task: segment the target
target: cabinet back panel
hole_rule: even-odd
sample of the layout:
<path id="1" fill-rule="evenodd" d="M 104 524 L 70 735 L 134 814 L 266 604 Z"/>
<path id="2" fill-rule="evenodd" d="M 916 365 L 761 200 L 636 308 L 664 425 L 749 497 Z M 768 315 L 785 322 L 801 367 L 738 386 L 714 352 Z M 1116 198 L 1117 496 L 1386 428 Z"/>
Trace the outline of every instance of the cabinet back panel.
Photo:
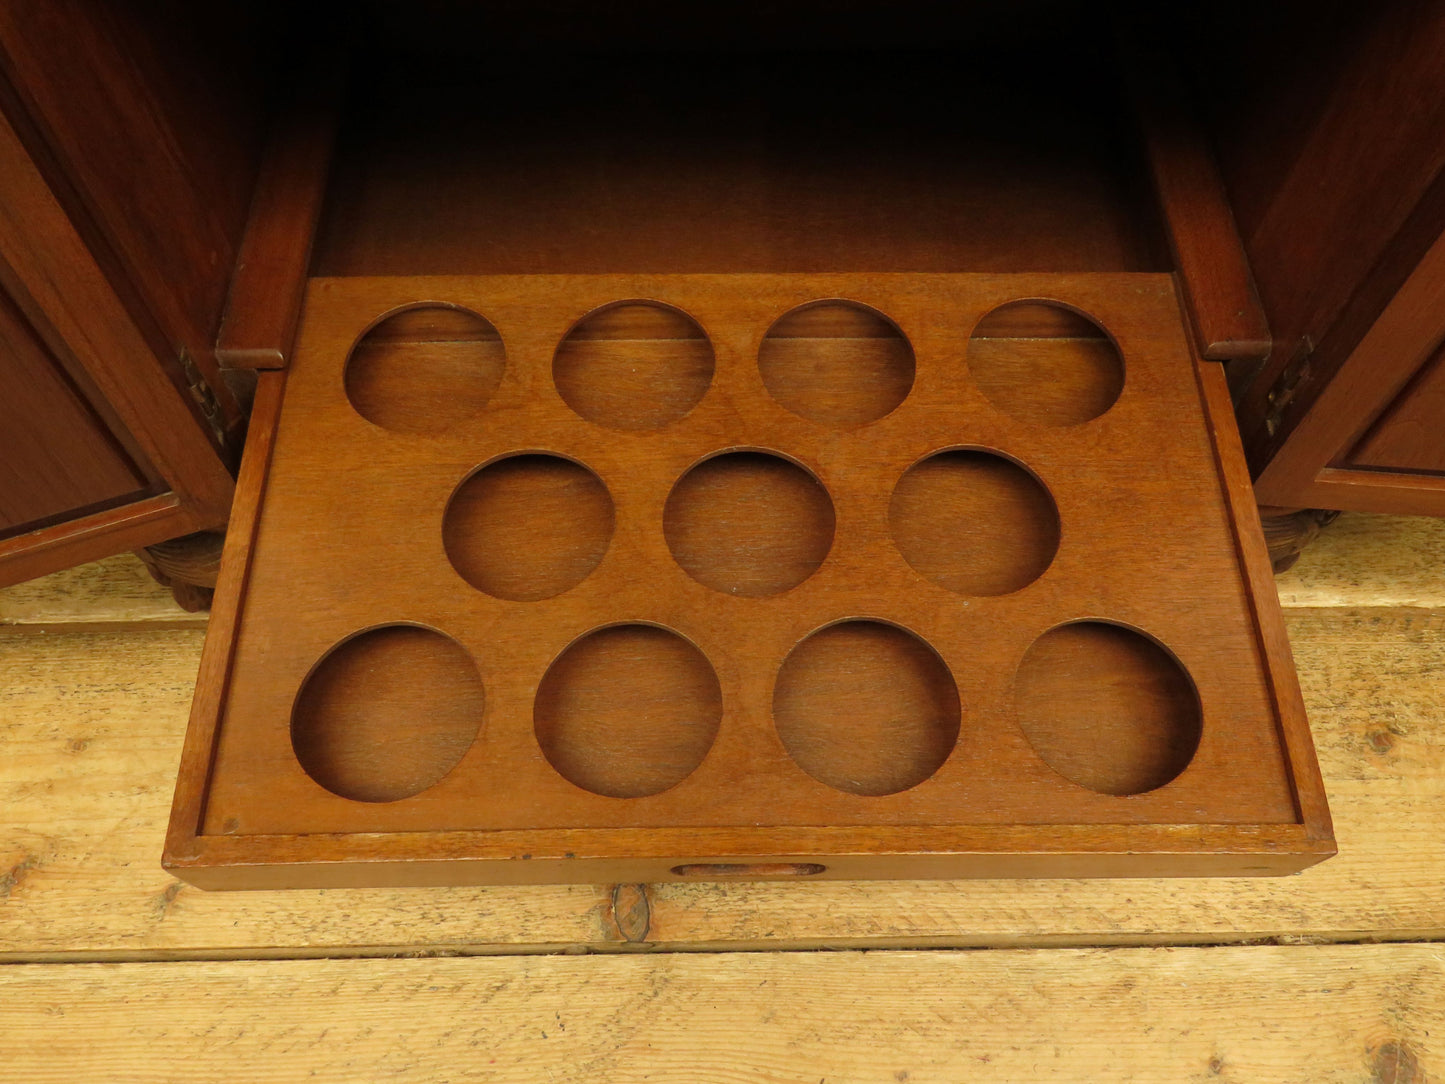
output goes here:
<path id="1" fill-rule="evenodd" d="M 1152 216 L 1100 47 L 1039 45 L 1007 65 L 990 52 L 531 53 L 423 60 L 375 59 L 360 64 L 313 266 L 317 275 L 682 272 L 1165 270 Z"/>

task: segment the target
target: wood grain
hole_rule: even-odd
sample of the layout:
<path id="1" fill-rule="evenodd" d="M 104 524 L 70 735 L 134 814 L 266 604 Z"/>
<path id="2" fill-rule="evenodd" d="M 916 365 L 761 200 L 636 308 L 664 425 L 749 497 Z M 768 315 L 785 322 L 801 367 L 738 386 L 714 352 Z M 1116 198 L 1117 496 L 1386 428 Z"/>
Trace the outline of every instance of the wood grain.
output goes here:
<path id="1" fill-rule="evenodd" d="M 158 624 L 204 628 L 208 615 L 188 613 L 179 608 L 169 590 L 157 583 L 140 560 L 132 554 L 123 554 L 37 578 L 0 591 L 0 626 L 19 626 L 34 629 L 87 629 L 111 627 L 130 628 Z"/>
<path id="2" fill-rule="evenodd" d="M 969 342 L 968 372 L 993 405 L 1021 421 L 1052 426 L 1078 425 L 1104 414 L 1117 400 L 1126 380 L 1125 366 L 1116 344 L 1091 320 L 1060 306 L 1026 301 L 1006 305 L 988 315 L 975 327 Z"/>
<path id="3" fill-rule="evenodd" d="M 1298 815 L 1291 773 L 1311 771 L 1307 738 L 1275 714 L 1291 679 L 1270 683 L 1254 627 L 1256 606 L 1231 533 L 1244 492 L 1221 480 L 1210 420 L 1228 405 L 1201 401 L 1172 283 L 1165 276 L 679 275 L 314 279 L 279 421 L 233 665 L 223 681 L 224 716 L 198 725 L 217 734 L 199 836 L 177 841 L 171 867 L 208 886 L 299 887 L 384 875 L 441 884 L 458 878 L 660 880 L 674 867 L 707 861 L 821 864 L 826 877 L 870 875 L 865 854 L 889 856 L 873 872 L 895 876 L 1077 872 L 1108 874 L 1288 871 L 1327 853 L 1327 821 Z M 403 622 L 443 631 L 469 652 L 487 688 L 486 722 L 463 758 L 424 793 L 389 802 L 349 802 L 301 770 L 288 721 L 315 661 L 360 630 Z M 1189 720 L 1168 771 L 1125 800 L 1072 782 L 1050 767 L 1052 749 L 1029 744 L 1013 723 L 1009 681 L 1026 649 L 1047 629 L 1082 613 L 1149 630 L 1193 677 L 1206 725 Z M 633 621 L 681 635 L 706 656 L 722 688 L 723 719 L 709 754 L 663 788 L 599 776 L 584 763 L 612 759 L 537 747 L 540 676 L 585 632 Z M 691 316 L 680 328 L 707 328 L 718 369 L 706 396 L 681 418 L 626 438 L 577 416 L 549 379 L 548 360 L 582 315 L 624 297 L 660 298 Z M 1088 424 L 1034 426 L 1002 414 L 956 372 L 962 336 L 1004 303 L 1049 296 L 1108 327 L 1130 367 L 1126 394 Z M 507 349 L 506 373 L 482 412 L 416 438 L 415 426 L 378 428 L 361 418 L 346 351 L 383 315 L 429 298 L 485 316 Z M 840 528 L 784 525 L 807 549 L 803 563 L 754 531 L 702 530 L 748 559 L 785 558 L 782 580 L 724 561 L 705 573 L 659 507 L 693 463 L 738 447 L 780 450 L 829 491 Z M 871 618 L 919 638 L 956 687 L 967 725 L 943 717 L 898 667 L 808 670 L 795 741 L 774 726 L 774 676 L 800 639 L 845 618 Z M 872 388 L 868 345 L 910 342 L 906 399 L 866 418 L 828 413 L 857 389 L 815 381 L 811 409 L 780 401 L 769 381 L 769 340 L 822 351 L 787 361 L 806 372 L 858 365 Z M 591 520 L 550 503 L 471 495 L 493 472 L 537 459 L 537 449 L 587 467 L 606 486 L 613 515 L 577 549 L 573 535 Z M 922 459 L 959 446 L 1008 449 L 984 459 L 1016 482 L 967 470 L 937 493 L 895 483 Z M 1190 560 L 1139 559 L 1140 516 L 1189 532 Z M 814 748 L 825 731 L 839 748 L 897 750 L 898 773 L 870 764 L 826 765 Z M 924 738 L 888 742 L 887 710 L 853 712 L 842 705 L 892 699 Z M 569 575 L 532 585 L 506 574 L 555 568 Z M 435 381 L 397 367 L 402 397 Z M 956 540 L 976 568 L 943 567 Z M 482 590 L 458 593 L 454 569 Z M 549 720 L 552 740 L 575 731 Z"/>
<path id="4" fill-rule="evenodd" d="M 158 473 L 175 495 L 168 498 L 179 513 L 169 532 L 150 536 L 115 531 L 107 549 L 95 522 L 77 522 L 74 541 L 64 530 L 34 538 L 27 548 L 40 558 L 39 566 L 22 565 L 31 576 L 53 571 L 60 565 L 45 561 L 49 550 L 53 560 L 93 560 L 114 552 L 225 523 L 235 485 L 218 452 L 213 434 L 166 364 L 156 353 L 26 151 L 8 121 L 0 126 L 0 280 L 42 339 L 92 403 L 105 402 L 114 433 L 123 433 L 132 461 Z M 141 504 L 134 513 L 155 513 Z"/>
<path id="5" fill-rule="evenodd" d="M 704 1079 L 761 1081 L 1282 1080 L 1392 1084 L 1433 1079 L 1445 1066 L 1445 968 L 1434 945 L 968 953 L 846 953 L 235 962 L 14 967 L 0 971 L 0 1054 L 18 1078 L 38 1082 L 71 1080 L 233 1082 L 289 1079 L 435 1081 L 620 1081 Z"/>
<path id="6" fill-rule="evenodd" d="M 1441 234 L 1445 227 L 1445 97 L 1440 92 L 1445 43 L 1445 9 L 1427 0 L 1367 6 L 1336 4 L 1325 14 L 1316 4 L 1212 5 L 1184 18 L 1205 25 L 1207 33 L 1180 32 L 1195 54 L 1200 85 L 1208 87 L 1223 167 L 1276 345 L 1271 357 L 1237 399 L 1240 425 L 1264 503 L 1283 506 L 1441 514 L 1445 507 L 1438 493 L 1411 493 L 1411 474 L 1389 474 L 1345 480 L 1317 477 L 1323 468 L 1346 465 L 1350 449 L 1439 344 L 1442 330 L 1439 299 L 1422 305 L 1415 300 L 1423 272 L 1440 284 Z M 1383 328 L 1398 327 L 1403 319 L 1414 334 L 1381 351 L 1376 340 Z M 1280 381 L 1294 367 L 1299 376 L 1287 402 L 1280 402 Z"/>
<path id="7" fill-rule="evenodd" d="M 296 76 L 300 82 L 288 107 L 281 109 L 262 155 L 215 346 L 217 362 L 233 368 L 282 368 L 286 364 L 294 342 L 316 230 L 325 195 L 345 79 L 342 61 L 318 50 Z"/>
<path id="8" fill-rule="evenodd" d="M 434 631 L 406 624 L 374 628 L 341 644 L 317 664 L 298 697 L 291 721 L 292 745 L 306 774 L 326 789 L 355 801 L 388 802 L 411 796 L 435 784 L 458 763 L 475 738 L 482 719 L 484 699 L 482 683 L 474 665 L 456 642 Z"/>
<path id="9" fill-rule="evenodd" d="M 9 297 L 0 290 L 0 349 L 6 362 L 0 373 L 0 457 L 5 465 L 4 487 L 0 495 L 0 538 L 23 533 L 82 509 L 140 496 L 150 482 L 129 459 L 93 409 L 77 392 L 61 367 Z"/>
<path id="10" fill-rule="evenodd" d="M 1361 495 L 1352 494 L 1349 485 L 1330 485 L 1320 474 L 1332 465 L 1347 462 L 1348 452 L 1369 427 L 1435 354 L 1445 330 L 1445 234 L 1438 236 L 1329 380 L 1323 370 L 1310 376 L 1318 392 L 1309 398 L 1309 410 L 1292 399 L 1288 408 L 1299 420 L 1291 427 L 1282 426 L 1271 442 L 1261 445 L 1256 438 L 1249 449 L 1260 503 L 1283 506 L 1336 508 L 1347 510 L 1440 512 L 1439 495 L 1431 508 L 1417 508 L 1379 499 L 1390 495 L 1387 486 L 1408 485 L 1411 478 L 1419 478 L 1424 499 L 1433 480 L 1427 475 L 1395 475 L 1379 472 L 1381 491 L 1372 492 L 1368 475 L 1353 479 Z M 1245 402 L 1240 416 L 1247 419 L 1252 408 Z"/>
<path id="11" fill-rule="evenodd" d="M 1317 608 L 1343 606 L 1445 608 L 1445 580 L 1439 573 L 1445 565 L 1445 521 L 1434 517 L 1345 513 L 1329 526 L 1301 556 L 1294 568 L 1277 578 L 1278 595 L 1284 608 Z"/>
<path id="12" fill-rule="evenodd" d="M 58 571 L 78 562 L 92 561 L 126 550 L 132 550 L 219 525 L 214 514 L 188 505 L 173 493 L 162 493 L 94 511 L 76 509 L 77 515 L 0 541 L 0 583 L 16 583 Z"/>
<path id="13" fill-rule="evenodd" d="M 162 364 L 171 364 L 184 349 L 213 386 L 224 430 L 239 441 L 244 420 L 239 406 L 219 379 L 212 350 L 244 226 L 265 125 L 264 37 L 254 29 L 260 20 L 231 0 L 201 7 L 168 0 L 20 1 L 0 10 L 0 70 L 20 109 L 8 109 L 52 188 Z"/>
<path id="14" fill-rule="evenodd" d="M 403 309 L 369 327 L 350 350 L 344 376 L 347 398 L 361 415 L 380 427 L 404 433 L 440 432 L 480 412 L 499 386 L 506 366 L 505 349 L 495 330 L 484 318 L 457 308 L 427 305 Z"/>
<path id="15" fill-rule="evenodd" d="M 1401 471 L 1424 471 L 1438 474 L 1445 473 L 1445 442 L 1439 439 L 1438 430 L 1445 413 L 1445 345 L 1441 345 L 1356 447 L 1348 453 L 1351 466 Z"/>
<path id="16" fill-rule="evenodd" d="M 582 318 L 558 345 L 552 364 L 552 377 L 559 394 L 576 413 L 599 425 L 627 432 L 656 430 L 685 416 L 707 392 L 714 374 L 714 351 L 702 329 L 684 312 L 652 302 L 622 302 L 601 307 Z"/>
<path id="17" fill-rule="evenodd" d="M 1194 106 L 1172 60 L 1141 37 L 1127 31 L 1122 34 L 1121 51 L 1141 127 L 1150 171 L 1199 352 L 1207 360 L 1262 362 L 1274 345 L 1220 172 L 1206 135 L 1197 123 Z"/>

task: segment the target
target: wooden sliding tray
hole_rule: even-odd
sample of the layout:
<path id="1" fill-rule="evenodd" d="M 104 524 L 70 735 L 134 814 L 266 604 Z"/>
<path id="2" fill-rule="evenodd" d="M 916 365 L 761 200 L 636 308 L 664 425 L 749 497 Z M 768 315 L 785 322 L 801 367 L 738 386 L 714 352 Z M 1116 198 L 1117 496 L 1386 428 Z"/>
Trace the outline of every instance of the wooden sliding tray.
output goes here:
<path id="1" fill-rule="evenodd" d="M 165 866 L 201 887 L 666 880 L 679 878 L 1228 875 L 1294 872 L 1335 852 L 1329 820 L 1220 367 L 1194 357 L 1169 274 L 874 274 L 476 276 L 313 279 L 290 371 L 264 374 L 181 773 Z"/>

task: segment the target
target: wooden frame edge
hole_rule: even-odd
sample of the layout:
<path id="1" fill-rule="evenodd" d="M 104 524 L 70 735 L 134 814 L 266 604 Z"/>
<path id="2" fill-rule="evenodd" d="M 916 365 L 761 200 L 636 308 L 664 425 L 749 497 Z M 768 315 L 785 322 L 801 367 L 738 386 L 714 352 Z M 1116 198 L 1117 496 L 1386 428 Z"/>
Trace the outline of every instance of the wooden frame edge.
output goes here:
<path id="1" fill-rule="evenodd" d="M 1207 360 L 1261 363 L 1272 351 L 1272 337 L 1215 156 L 1204 133 L 1193 118 L 1182 81 L 1157 50 L 1134 33 L 1120 26 L 1116 30 L 1118 49 L 1142 135 L 1150 173 L 1198 353 Z"/>
<path id="2" fill-rule="evenodd" d="M 233 511 L 229 526 L 182 753 L 162 862 L 166 869 L 196 853 L 205 797 L 229 681 L 237 627 L 251 567 L 251 560 L 285 386 L 284 373 L 261 373 Z"/>
<path id="3" fill-rule="evenodd" d="M 83 517 L 0 541 L 0 585 L 17 583 L 121 552 L 153 544 L 196 531 L 222 527 L 225 520 L 198 516 L 194 510 L 186 508 L 173 492 L 141 499 Z"/>
<path id="4" fill-rule="evenodd" d="M 1238 555 L 1247 581 L 1249 599 L 1279 720 L 1279 730 L 1301 821 L 1309 838 L 1334 844 L 1332 821 L 1274 579 L 1273 570 L 1232 407 L 1226 376 L 1212 363 L 1201 361 L 1195 363 L 1224 494 L 1232 517 Z"/>
<path id="5" fill-rule="evenodd" d="M 471 884 L 585 884 L 749 880 L 861 880 L 1244 876 L 1277 876 L 1298 872 L 1334 854 L 1334 845 L 1311 839 L 1300 825 L 1152 826 L 1142 836 L 1138 825 L 1036 825 L 1028 826 L 913 826 L 890 829 L 888 845 L 880 845 L 870 828 L 607 829 L 400 833 L 369 836 L 360 855 L 355 841 L 342 836 L 209 836 L 198 838 L 195 855 L 166 867 L 175 875 L 203 889 L 445 886 Z"/>
<path id="6" fill-rule="evenodd" d="M 221 366 L 236 369 L 284 369 L 293 349 L 305 293 L 312 250 L 327 189 L 345 85 L 345 71 L 338 56 L 317 64 L 275 125 L 262 162 L 214 353 Z"/>

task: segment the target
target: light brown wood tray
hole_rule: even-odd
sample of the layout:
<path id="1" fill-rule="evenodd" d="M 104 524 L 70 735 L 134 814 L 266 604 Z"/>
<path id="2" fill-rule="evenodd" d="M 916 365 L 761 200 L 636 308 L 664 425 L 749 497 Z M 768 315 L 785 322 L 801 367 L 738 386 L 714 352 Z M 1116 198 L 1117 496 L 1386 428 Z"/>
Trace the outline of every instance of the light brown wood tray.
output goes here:
<path id="1" fill-rule="evenodd" d="M 1334 853 L 1329 820 L 1219 365 L 1193 356 L 1171 275 L 1089 274 L 728 274 L 340 278 L 312 280 L 290 371 L 264 374 L 178 790 L 165 864 L 204 887 L 703 878 L 1224 874 L 1289 873 Z"/>

